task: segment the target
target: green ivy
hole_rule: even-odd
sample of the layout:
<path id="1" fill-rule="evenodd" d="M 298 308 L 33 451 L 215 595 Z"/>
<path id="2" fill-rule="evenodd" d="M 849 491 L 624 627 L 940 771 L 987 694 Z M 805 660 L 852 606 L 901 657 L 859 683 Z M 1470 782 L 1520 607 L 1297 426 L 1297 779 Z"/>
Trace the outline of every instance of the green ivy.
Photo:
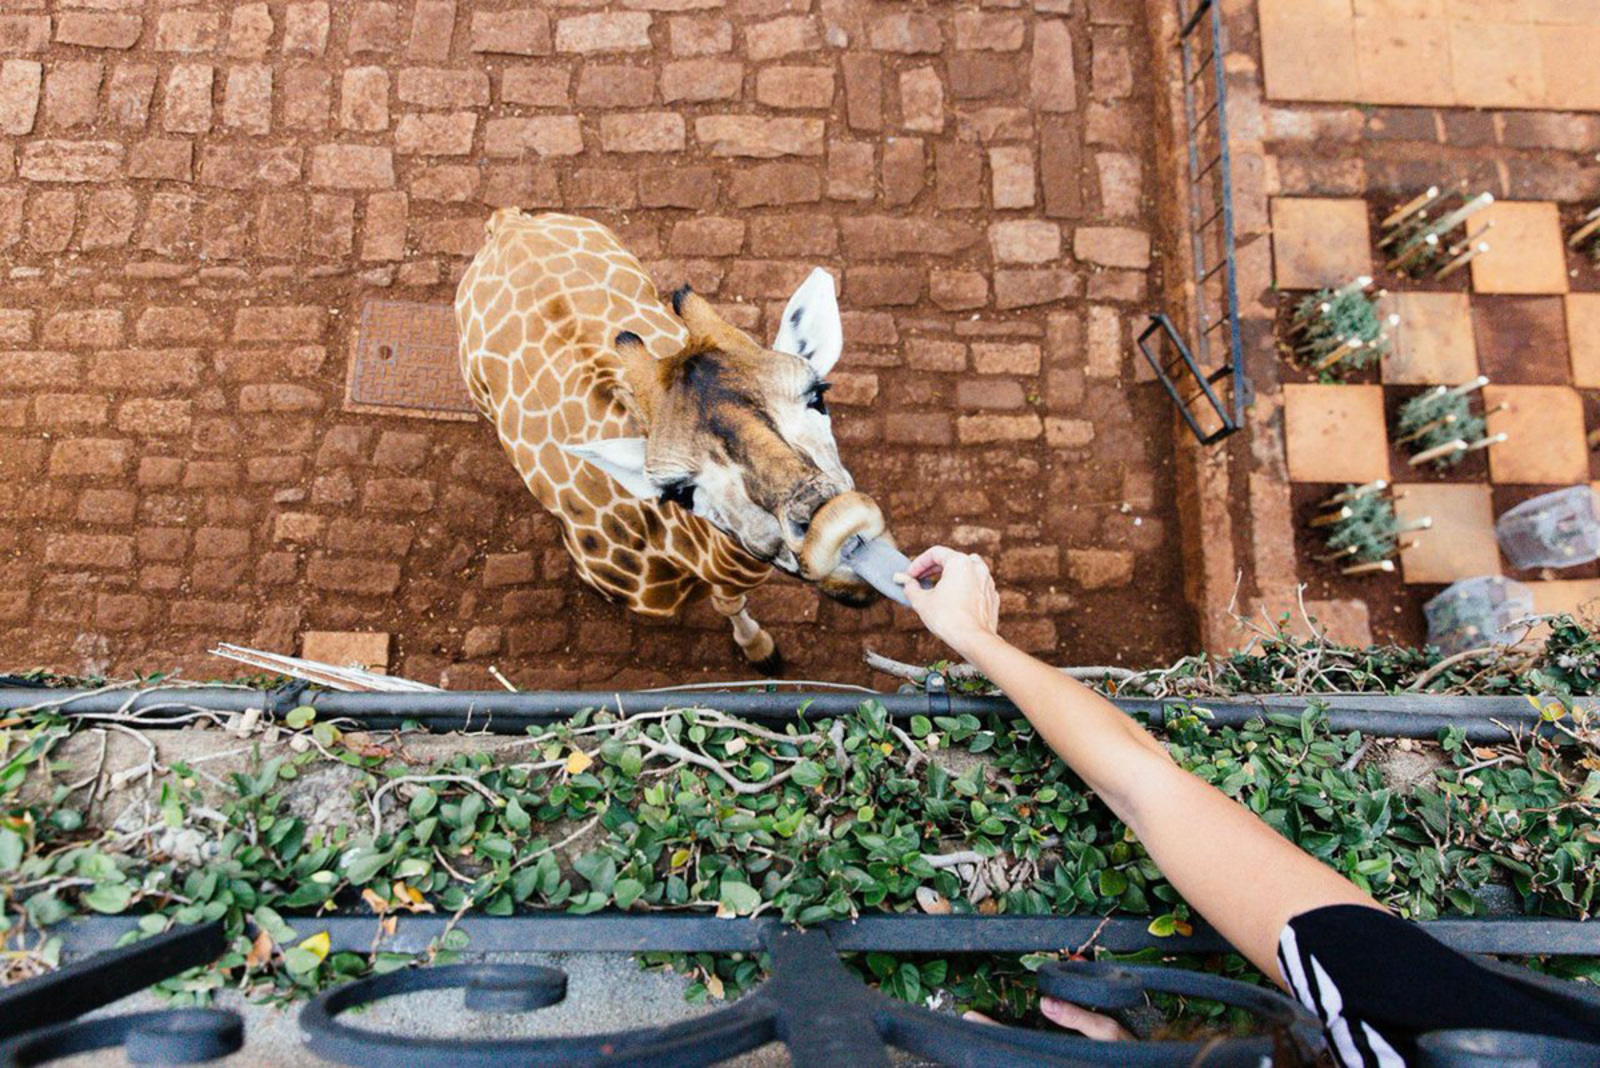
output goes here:
<path id="1" fill-rule="evenodd" d="M 15 975 L 52 966 L 59 952 L 49 929 L 76 913 L 138 913 L 143 936 L 177 923 L 223 919 L 231 948 L 217 964 L 167 983 L 169 993 L 200 1000 L 227 983 L 269 999 L 294 998 L 358 975 L 412 965 L 409 955 L 330 952 L 316 917 L 329 909 L 377 914 L 688 909 L 809 924 L 874 911 L 945 907 L 956 913 L 1146 916 L 1157 935 L 1185 930 L 1192 913 L 1134 837 L 1040 741 L 1027 723 L 952 716 L 893 723 L 879 702 L 867 701 L 847 717 L 796 721 L 777 732 L 702 709 L 631 717 L 586 712 L 512 750 L 464 752 L 432 766 L 407 763 L 397 749 L 351 740 L 307 711 L 291 714 L 306 751 L 258 758 L 204 801 L 197 769 L 176 765 L 157 778 L 155 826 L 129 832 L 90 827 L 50 757 L 72 726 L 57 717 L 36 714 L 0 733 L 0 922 Z M 1568 621 L 1557 626 L 1536 663 L 1515 680 L 1486 680 L 1491 693 L 1541 684 L 1558 736 L 1525 746 L 1470 747 L 1458 731 L 1445 731 L 1437 744 L 1376 742 L 1436 751 L 1443 768 L 1408 790 L 1389 785 L 1359 732 L 1334 734 L 1314 696 L 1300 714 L 1274 713 L 1233 728 L 1210 723 L 1201 698 L 1162 729 L 1173 759 L 1260 815 L 1268 824 L 1408 917 L 1480 913 L 1487 893 L 1508 889 L 1526 913 L 1584 919 L 1594 914 L 1600 840 L 1600 728 L 1570 696 L 1593 692 L 1594 637 Z M 1042 958 L 950 962 L 870 954 L 855 961 L 865 977 L 896 996 L 919 1001 L 941 988 L 965 1004 L 1011 1017 L 1030 1008 L 1029 966 Z M 356 822 L 319 831 L 291 811 L 287 798 L 295 779 L 334 762 L 355 769 Z M 692 997 L 731 997 L 761 976 L 758 957 L 646 955 L 697 976 Z M 1304 653 L 1285 636 L 1256 656 L 1211 661 L 1206 680 L 1227 679 L 1240 692 L 1277 692 L 1272 660 Z M 1435 656 L 1380 649 L 1359 654 L 1371 677 L 1404 680 Z M 468 944 L 455 927 L 423 956 L 449 962 Z M 188 834 L 198 854 L 150 847 L 165 832 Z M 934 863 L 956 851 L 973 855 L 967 864 Z"/>

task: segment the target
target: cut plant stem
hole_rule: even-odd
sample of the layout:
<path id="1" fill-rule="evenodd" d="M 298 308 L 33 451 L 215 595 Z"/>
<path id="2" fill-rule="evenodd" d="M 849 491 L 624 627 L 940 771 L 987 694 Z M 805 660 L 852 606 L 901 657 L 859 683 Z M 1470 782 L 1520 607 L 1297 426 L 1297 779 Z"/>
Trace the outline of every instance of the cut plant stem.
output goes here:
<path id="1" fill-rule="evenodd" d="M 1411 433 L 1397 439 L 1396 444 L 1403 445 L 1420 438 L 1435 430 L 1452 424 L 1458 421 L 1458 414 L 1450 413 L 1431 421 L 1419 427 Z"/>
<path id="2" fill-rule="evenodd" d="M 1396 532 L 1407 533 L 1431 529 L 1433 525 L 1433 519 L 1430 517 L 1420 517 L 1406 523 L 1396 526 Z"/>
<path id="3" fill-rule="evenodd" d="M 1568 242 L 1569 247 L 1576 248 L 1587 238 L 1600 232 L 1600 207 L 1586 215 L 1587 222 L 1573 233 Z"/>
<path id="4" fill-rule="evenodd" d="M 1468 443 L 1464 440 L 1458 438 L 1441 444 L 1418 453 L 1409 458 L 1408 464 L 1414 467 L 1432 461 L 1444 458 L 1468 449 Z"/>
<path id="5" fill-rule="evenodd" d="M 1318 316 L 1328 314 L 1332 308 L 1331 302 L 1323 301 L 1313 304 L 1309 301 L 1305 301 L 1296 311 L 1291 321 L 1296 331 L 1305 329 L 1313 319 Z"/>
<path id="6" fill-rule="evenodd" d="M 1493 204 L 1495 199 L 1492 193 L 1484 192 L 1454 211 L 1443 216 L 1429 227 L 1427 231 L 1429 235 L 1444 235 L 1481 210 Z"/>
<path id="7" fill-rule="evenodd" d="M 1490 246 L 1487 242 L 1483 242 L 1446 263 L 1435 273 L 1434 278 L 1441 279 L 1447 277 L 1481 255 L 1490 251 Z"/>
<path id="8" fill-rule="evenodd" d="M 1335 364 L 1340 362 L 1364 348 L 1365 344 L 1361 339 L 1352 337 L 1346 339 L 1339 345 L 1312 365 L 1312 369 L 1319 372 Z"/>
<path id="9" fill-rule="evenodd" d="M 1427 234 L 1420 240 L 1409 246 L 1387 264 L 1386 269 L 1392 271 L 1404 270 L 1410 263 L 1426 250 L 1430 255 L 1436 251 L 1439 244 L 1439 238 L 1433 234 Z"/>
<path id="10" fill-rule="evenodd" d="M 1437 185 L 1431 185 L 1422 193 L 1398 207 L 1380 223 L 1380 229 L 1387 229 L 1396 225 L 1415 213 L 1425 209 L 1444 195 Z"/>
<path id="11" fill-rule="evenodd" d="M 1310 525 L 1314 527 L 1331 525 L 1351 517 L 1354 513 L 1349 507 L 1341 507 L 1337 511 L 1321 515 L 1311 520 Z"/>
<path id="12" fill-rule="evenodd" d="M 1391 573 L 1396 569 L 1393 561 L 1389 559 L 1384 560 L 1367 562 L 1352 565 L 1341 569 L 1341 573 L 1345 575 L 1353 575 L 1373 573 Z"/>
<path id="13" fill-rule="evenodd" d="M 1363 291 L 1372 284 L 1373 279 L 1369 276 L 1362 275 L 1334 291 L 1333 297 L 1334 300 L 1359 292 Z"/>
<path id="14" fill-rule="evenodd" d="M 1505 442 L 1509 439 L 1509 434 L 1505 432 L 1499 432 L 1499 433 L 1479 439 L 1468 446 L 1468 451 L 1475 451 Z"/>
<path id="15" fill-rule="evenodd" d="M 1324 506 L 1340 504 L 1381 491 L 1389 487 L 1389 483 L 1384 479 L 1378 479 L 1339 493 L 1331 497 L 1325 502 Z"/>
<path id="16" fill-rule="evenodd" d="M 1494 220 L 1490 220 L 1477 230 L 1470 232 L 1460 241 L 1450 246 L 1446 253 L 1451 256 L 1456 256 L 1470 248 L 1475 243 L 1481 242 L 1487 232 L 1493 228 Z"/>
<path id="17" fill-rule="evenodd" d="M 1453 396 L 1463 396 L 1477 390 L 1490 383 L 1488 376 L 1480 375 L 1476 378 L 1444 391 Z"/>

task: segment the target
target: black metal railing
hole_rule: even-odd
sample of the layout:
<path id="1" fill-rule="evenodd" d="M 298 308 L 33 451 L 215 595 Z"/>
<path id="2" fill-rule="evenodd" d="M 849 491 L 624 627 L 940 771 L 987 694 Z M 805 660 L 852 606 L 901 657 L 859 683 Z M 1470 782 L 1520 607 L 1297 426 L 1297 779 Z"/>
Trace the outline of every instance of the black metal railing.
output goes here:
<path id="1" fill-rule="evenodd" d="M 1224 32 L 1221 8 L 1212 0 L 1176 0 L 1179 24 L 1188 203 L 1186 227 L 1194 273 L 1186 288 L 1193 290 L 1192 339 L 1189 344 L 1168 315 L 1152 314 L 1150 324 L 1137 338 L 1138 347 L 1200 444 L 1213 444 L 1242 428 L 1249 391 L 1241 345 L 1224 52 Z"/>
<path id="2" fill-rule="evenodd" d="M 484 1039 L 475 1036 L 467 1015 L 457 1036 L 439 1038 L 351 1024 L 348 1014 L 387 999 L 424 991 L 461 989 L 467 1013 L 532 1013 L 566 998 L 566 973 L 551 967 L 489 963 L 413 967 L 357 980 L 323 992 L 303 1009 L 299 1021 L 308 1049 L 329 1061 L 352 1065 L 706 1065 L 780 1041 L 799 1066 L 888 1065 L 891 1047 L 947 1065 L 1306 1065 L 1317 1063 L 1322 1044 L 1319 1021 L 1299 1004 L 1274 991 L 1199 971 L 1069 960 L 1044 965 L 1037 974 L 1040 992 L 1114 1015 L 1141 1008 L 1151 993 L 1210 999 L 1241 1010 L 1256 1022 L 1252 1034 L 1233 1038 L 1108 1044 L 1067 1034 L 975 1023 L 892 999 L 866 985 L 837 955 L 864 951 L 951 954 L 1070 949 L 1088 942 L 1125 951 L 1160 943 L 1171 952 L 1217 951 L 1226 945 L 1206 928 L 1179 939 L 1155 939 L 1139 921 L 1088 917 L 875 916 L 800 929 L 771 919 L 729 921 L 682 915 L 534 915 L 466 918 L 475 952 L 744 951 L 764 953 L 769 976 L 749 994 L 723 1009 L 686 1021 L 602 1034 Z M 220 957 L 224 943 L 221 923 L 171 930 L 0 992 L 0 1068 L 121 1046 L 135 1063 L 188 1063 L 216 1059 L 243 1048 L 246 1037 L 240 1015 L 228 1010 L 190 1009 L 83 1017 L 125 995 Z M 1595 1063 L 1600 1047 L 1530 1035 L 1471 1031 L 1426 1035 L 1424 1064 L 1451 1065 Z M 1595 952 L 1593 925 L 1535 920 L 1441 921 L 1425 927 L 1459 949 L 1492 947 L 1501 952 Z M 1523 969 L 1501 968 L 1512 982 L 1579 1019 L 1600 1023 L 1600 995 Z M 372 950 L 375 919 L 334 916 L 313 921 L 329 929 L 334 948 Z M 93 946 L 133 928 L 126 918 L 97 918 L 70 926 L 63 937 L 68 948 Z M 446 921 L 416 916 L 381 938 L 384 949 L 424 949 Z M 1476 932 L 1496 928 L 1500 931 L 1485 941 Z"/>

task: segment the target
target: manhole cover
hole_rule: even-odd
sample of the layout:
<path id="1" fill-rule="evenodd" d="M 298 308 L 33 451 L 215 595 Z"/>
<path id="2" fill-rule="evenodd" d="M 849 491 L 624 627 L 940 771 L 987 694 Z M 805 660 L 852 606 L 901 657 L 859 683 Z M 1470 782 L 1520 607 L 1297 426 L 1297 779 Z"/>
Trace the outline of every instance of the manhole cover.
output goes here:
<path id="1" fill-rule="evenodd" d="M 478 415 L 460 374 L 455 320 L 453 305 L 373 300 L 364 305 L 347 383 L 347 408 L 431 418 L 472 419 Z"/>

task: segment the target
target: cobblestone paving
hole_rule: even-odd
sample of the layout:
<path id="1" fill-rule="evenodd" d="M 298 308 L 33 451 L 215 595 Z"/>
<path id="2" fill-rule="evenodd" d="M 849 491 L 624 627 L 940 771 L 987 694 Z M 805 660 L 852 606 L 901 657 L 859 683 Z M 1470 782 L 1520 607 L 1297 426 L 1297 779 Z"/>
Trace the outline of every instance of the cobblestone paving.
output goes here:
<path id="1" fill-rule="evenodd" d="M 577 585 L 551 525 L 519 484 L 488 427 L 345 411 L 344 374 L 365 300 L 447 301 L 493 207 L 510 204 L 588 213 L 616 227 L 665 285 L 687 280 L 764 337 L 798 273 L 818 262 L 840 274 L 849 345 L 837 377 L 837 433 L 860 484 L 881 498 L 908 547 L 937 538 L 989 553 L 1005 581 L 1010 632 L 1026 646 L 1072 661 L 1146 661 L 1184 651 L 1189 633 L 1174 543 L 1168 412 L 1150 386 L 1134 384 L 1128 333 L 1153 302 L 1151 99 L 1135 74 L 1149 48 L 1136 0 L 1039 0 L 1030 8 L 792 0 L 642 0 L 604 6 L 516 6 L 430 1 L 335 3 L 6 0 L 0 18 L 0 509 L 0 660 L 68 668 L 223 670 L 201 652 L 218 639 L 295 652 L 303 630 L 381 630 L 396 636 L 395 671 L 456 686 L 488 684 L 491 662 L 523 685 L 638 682 L 743 671 L 723 622 L 697 611 L 683 628 L 644 625 Z M 801 675 L 857 679 L 862 646 L 901 656 L 933 654 L 886 605 L 858 614 L 785 580 L 753 598 Z"/>

